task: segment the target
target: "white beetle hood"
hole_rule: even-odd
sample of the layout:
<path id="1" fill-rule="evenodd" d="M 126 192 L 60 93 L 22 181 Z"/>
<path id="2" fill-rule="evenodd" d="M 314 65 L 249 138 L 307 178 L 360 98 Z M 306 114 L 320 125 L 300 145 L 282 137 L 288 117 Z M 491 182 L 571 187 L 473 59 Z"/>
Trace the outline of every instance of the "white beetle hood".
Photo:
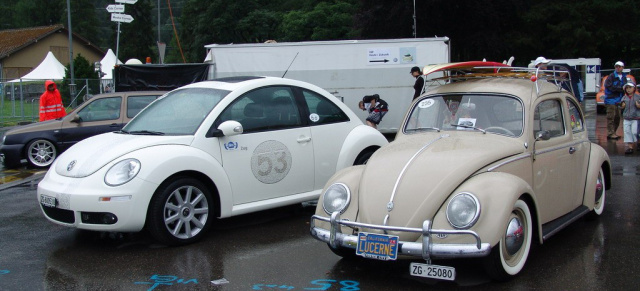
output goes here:
<path id="1" fill-rule="evenodd" d="M 128 153 L 147 147 L 170 144 L 189 145 L 193 141 L 194 137 L 190 135 L 184 136 L 161 136 L 137 135 L 114 133 L 105 133 L 84 140 L 76 144 L 59 156 L 54 165 L 56 173 L 62 176 L 79 178 L 88 176 L 94 173 L 103 167 L 108 163 Z"/>

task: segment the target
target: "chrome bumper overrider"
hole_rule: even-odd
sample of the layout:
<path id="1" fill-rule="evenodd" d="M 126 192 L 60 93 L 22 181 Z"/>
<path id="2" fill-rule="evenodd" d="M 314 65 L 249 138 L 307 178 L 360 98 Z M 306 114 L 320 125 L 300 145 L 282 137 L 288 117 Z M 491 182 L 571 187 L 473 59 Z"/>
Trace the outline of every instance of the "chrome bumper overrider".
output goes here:
<path id="1" fill-rule="evenodd" d="M 481 257 L 488 255 L 491 249 L 490 243 L 482 243 L 480 238 L 474 231 L 466 230 L 441 230 L 431 229 L 431 221 L 428 220 L 424 221 L 422 229 L 416 228 L 385 226 L 361 223 L 344 220 L 340 220 L 340 212 L 334 212 L 330 218 L 313 215 L 310 222 L 310 231 L 312 236 L 321 241 L 328 243 L 332 248 L 344 247 L 353 249 L 357 249 L 358 239 L 358 235 L 353 235 L 341 233 L 341 226 L 346 226 L 354 228 L 361 228 L 374 229 L 386 231 L 394 231 L 422 233 L 422 242 L 409 242 L 399 241 L 398 255 L 404 255 L 422 258 L 429 261 L 433 258 L 439 259 L 456 258 Z M 475 238 L 477 244 L 438 244 L 433 242 L 431 237 L 435 234 L 458 235 L 469 235 Z M 331 230 L 323 229 L 315 226 L 315 220 L 319 220 L 331 223 Z"/>

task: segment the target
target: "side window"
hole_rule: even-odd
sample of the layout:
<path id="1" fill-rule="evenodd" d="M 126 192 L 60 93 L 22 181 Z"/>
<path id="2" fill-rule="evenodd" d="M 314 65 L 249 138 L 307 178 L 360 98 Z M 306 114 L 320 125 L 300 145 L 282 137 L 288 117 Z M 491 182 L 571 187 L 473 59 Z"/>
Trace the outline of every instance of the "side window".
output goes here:
<path id="1" fill-rule="evenodd" d="M 126 110 L 128 118 L 132 118 L 136 115 L 144 108 L 153 101 L 160 96 L 129 96 L 127 100 L 127 110 Z"/>
<path id="2" fill-rule="evenodd" d="M 548 100 L 540 103 L 536 108 L 534 114 L 534 136 L 536 136 L 539 131 L 544 130 L 548 131 L 551 137 L 555 137 L 564 135 L 565 131 L 563 119 L 561 103 L 557 100 Z"/>
<path id="3" fill-rule="evenodd" d="M 108 120 L 114 120 L 120 118 L 120 114 L 122 99 L 122 97 L 111 97 L 107 98 L 103 98 L 94 100 L 78 112 L 78 116 L 85 122 Z"/>
<path id="4" fill-rule="evenodd" d="M 306 90 L 303 90 L 303 95 L 306 101 L 310 114 L 309 118 L 311 125 L 317 125 L 334 123 L 350 121 L 349 120 L 348 116 L 337 106 L 326 98 L 314 92 Z"/>
<path id="5" fill-rule="evenodd" d="M 567 105 L 569 109 L 569 115 L 571 128 L 573 133 L 584 131 L 584 122 L 583 117 L 580 112 L 577 105 L 571 100 L 567 98 Z"/>
<path id="6" fill-rule="evenodd" d="M 273 130 L 296 127 L 302 125 L 298 108 L 294 100 L 294 96 L 290 87 L 265 87 L 247 93 L 237 99 L 223 111 L 218 119 L 215 123 L 216 127 L 226 120 L 235 120 L 242 124 L 244 133 Z"/>

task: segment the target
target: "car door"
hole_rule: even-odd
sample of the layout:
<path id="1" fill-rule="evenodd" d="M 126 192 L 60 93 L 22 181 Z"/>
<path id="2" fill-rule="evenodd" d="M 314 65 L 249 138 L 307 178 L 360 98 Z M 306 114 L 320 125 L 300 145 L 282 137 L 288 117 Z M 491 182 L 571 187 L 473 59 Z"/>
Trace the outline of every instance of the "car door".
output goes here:
<path id="1" fill-rule="evenodd" d="M 271 86 L 257 89 L 240 96 L 223 111 L 215 123 L 217 125 L 224 121 L 233 120 L 240 122 L 243 126 L 243 134 L 219 138 L 223 166 L 229 178 L 233 193 L 234 205 L 259 201 L 312 191 L 314 184 L 313 142 L 309 127 L 304 125 L 300 117 L 300 112 L 295 101 L 293 89 L 286 86 Z"/>
<path id="2" fill-rule="evenodd" d="M 551 137 L 547 140 L 538 140 L 535 144 L 533 167 L 533 174 L 534 188 L 540 207 L 541 222 L 545 223 L 561 216 L 575 209 L 576 185 L 576 168 L 575 144 L 572 138 L 571 132 L 567 130 L 562 99 L 554 98 L 539 102 L 535 108 L 533 126 L 533 136 L 537 135 L 539 131 L 547 131 Z"/>
<path id="3" fill-rule="evenodd" d="M 64 119 L 61 129 L 56 134 L 59 148 L 63 150 L 84 139 L 98 134 L 120 130 L 124 125 L 122 108 L 123 96 L 110 96 L 108 97 L 97 98 L 87 101 L 87 104 L 72 113 L 72 115 Z"/>
<path id="4" fill-rule="evenodd" d="M 573 153 L 574 158 L 572 160 L 575 171 L 576 169 L 574 179 L 569 180 L 574 184 L 576 194 L 573 203 L 574 207 L 577 207 L 582 204 L 586 183 L 586 172 L 588 167 L 590 150 L 591 150 L 591 143 L 588 137 L 588 134 L 585 128 L 585 122 L 582 113 L 579 109 L 580 107 L 571 97 L 565 96 L 568 112 L 568 118 L 565 119 L 569 122 L 568 128 L 571 128 Z"/>

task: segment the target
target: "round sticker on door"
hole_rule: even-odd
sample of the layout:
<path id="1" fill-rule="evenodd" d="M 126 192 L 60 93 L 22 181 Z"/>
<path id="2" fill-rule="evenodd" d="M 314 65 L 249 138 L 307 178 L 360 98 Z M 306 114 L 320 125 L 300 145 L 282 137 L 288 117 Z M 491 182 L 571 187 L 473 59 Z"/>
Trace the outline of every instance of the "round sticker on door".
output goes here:
<path id="1" fill-rule="evenodd" d="M 320 119 L 319 115 L 315 113 L 311 113 L 309 117 L 312 122 L 314 122 L 314 123 L 319 121 Z"/>
<path id="2" fill-rule="evenodd" d="M 428 99 L 421 101 L 418 105 L 418 107 L 422 109 L 427 108 L 432 106 L 435 102 L 433 99 Z"/>
<path id="3" fill-rule="evenodd" d="M 290 152 L 284 144 L 278 141 L 270 140 L 271 141 L 266 141 L 257 146 L 252 155 L 251 160 L 251 169 L 254 176 L 261 182 L 267 184 L 277 183 L 286 177 L 292 165 L 292 157 Z"/>

